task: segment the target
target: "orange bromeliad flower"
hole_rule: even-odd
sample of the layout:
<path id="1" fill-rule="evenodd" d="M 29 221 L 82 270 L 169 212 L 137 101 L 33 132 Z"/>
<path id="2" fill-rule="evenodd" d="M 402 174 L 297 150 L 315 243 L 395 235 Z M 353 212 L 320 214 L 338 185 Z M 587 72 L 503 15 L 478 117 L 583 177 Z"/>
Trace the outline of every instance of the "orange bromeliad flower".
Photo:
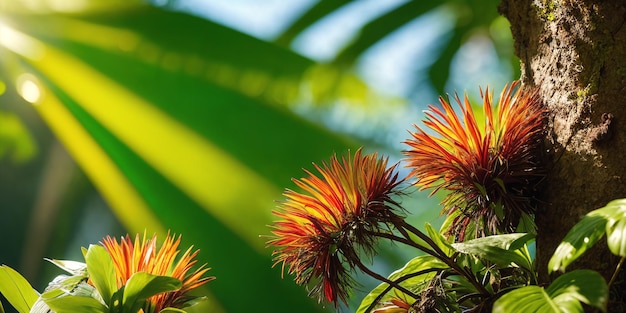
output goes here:
<path id="1" fill-rule="evenodd" d="M 298 193 L 287 189 L 284 194 L 286 198 L 273 213 L 281 219 L 274 224 L 272 233 L 276 237 L 267 243 L 274 246 L 279 250 L 274 251 L 275 265 L 282 262 L 284 269 L 287 265 L 289 274 L 295 274 L 295 282 L 301 285 L 315 284 L 310 293 L 317 296 L 319 302 L 323 298 L 337 305 L 339 299 L 346 302 L 348 291 L 355 283 L 347 273 L 361 264 L 357 254 L 361 250 L 370 255 L 374 253 L 373 246 L 375 239 L 373 234 L 383 231 L 382 226 L 403 219 L 393 210 L 400 205 L 391 198 L 400 182 L 395 171 L 397 164 L 387 169 L 387 158 L 379 159 L 376 154 L 362 156 L 360 148 L 352 159 L 343 157 L 341 163 L 336 156 L 332 157 L 329 164 L 314 165 L 321 175 L 321 179 L 305 169 L 308 177 L 293 181 L 306 193 Z"/>
<path id="2" fill-rule="evenodd" d="M 157 294 L 147 299 L 143 313 L 158 312 L 167 307 L 181 308 L 186 301 L 191 300 L 186 293 L 214 279 L 214 277 L 202 277 L 210 268 L 205 268 L 206 263 L 191 273 L 190 271 L 196 262 L 195 258 L 200 250 L 192 251 L 192 246 L 176 261 L 179 252 L 178 248 L 181 238 L 180 234 L 177 238 L 168 234 L 164 242 L 158 250 L 156 234 L 150 239 L 146 239 L 145 233 L 141 242 L 137 233 L 134 243 L 129 235 L 121 238 L 119 244 L 116 239 L 108 236 L 103 239 L 102 243 L 111 256 L 114 265 L 118 289 L 124 286 L 133 274 L 139 272 L 145 272 L 153 275 L 174 277 L 182 282 L 182 286 L 179 290 Z"/>
<path id="3" fill-rule="evenodd" d="M 410 134 L 413 138 L 404 142 L 412 148 L 406 152 L 408 166 L 412 168 L 411 176 L 417 179 L 415 185 L 422 189 L 433 188 L 432 194 L 441 189 L 449 191 L 442 203 L 444 207 L 442 212 L 450 215 L 448 219 L 448 233 L 463 241 L 467 233 L 474 237 L 514 231 L 521 219 L 529 222 L 534 210 L 532 192 L 543 175 L 536 156 L 544 128 L 544 110 L 535 91 L 520 88 L 513 92 L 518 82 L 504 87 L 494 111 L 492 107 L 492 96 L 487 88 L 486 93 L 481 92 L 485 121 L 481 128 L 466 94 L 463 102 L 456 96 L 461 112 L 457 115 L 450 104 L 440 97 L 443 110 L 430 106 L 424 123 L 430 134 L 416 125 L 417 131 Z"/>

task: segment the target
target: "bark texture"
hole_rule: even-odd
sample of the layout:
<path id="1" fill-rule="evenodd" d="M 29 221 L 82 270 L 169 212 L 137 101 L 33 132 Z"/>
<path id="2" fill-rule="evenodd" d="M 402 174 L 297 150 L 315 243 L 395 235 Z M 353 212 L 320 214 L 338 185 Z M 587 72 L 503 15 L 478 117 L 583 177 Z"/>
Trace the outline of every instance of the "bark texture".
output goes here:
<path id="1" fill-rule="evenodd" d="M 541 198 L 546 203 L 537 211 L 536 220 L 539 231 L 537 239 L 537 258 L 541 281 L 549 281 L 546 270 L 547 263 L 558 244 L 570 228 L 588 212 L 605 205 L 611 200 L 626 197 L 626 75 L 626 1 L 622 0 L 503 0 L 499 8 L 501 13 L 510 20 L 517 55 L 521 60 L 522 80 L 525 85 L 538 86 L 540 95 L 549 112 L 546 146 L 546 165 L 549 170 Z M 618 261 L 610 253 L 604 243 L 598 243 L 596 251 L 589 252 L 572 267 L 590 268 L 601 272 L 608 281 Z"/>

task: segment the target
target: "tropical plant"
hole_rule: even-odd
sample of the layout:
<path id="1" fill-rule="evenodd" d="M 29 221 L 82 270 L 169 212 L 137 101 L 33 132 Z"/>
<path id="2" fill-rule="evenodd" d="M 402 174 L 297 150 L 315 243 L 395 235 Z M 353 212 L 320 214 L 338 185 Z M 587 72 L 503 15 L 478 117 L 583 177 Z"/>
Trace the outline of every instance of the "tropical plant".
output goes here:
<path id="1" fill-rule="evenodd" d="M 139 312 L 146 313 L 185 312 L 186 308 L 196 305 L 202 298 L 190 295 L 191 291 L 215 278 L 202 276 L 209 270 L 203 266 L 190 273 L 198 251 L 192 252 L 191 247 L 180 257 L 178 247 L 182 237 L 167 236 L 161 247 L 157 249 L 157 237 L 148 240 L 144 234 L 143 240 L 139 241 L 139 234 L 135 238 L 134 244 L 128 235 L 118 243 L 116 239 L 107 236 L 100 245 L 91 245 L 83 251 L 85 262 L 54 260 L 50 261 L 71 275 L 58 275 L 41 295 L 34 290 L 25 278 L 8 266 L 0 266 L 0 291 L 19 313 L 40 313 L 49 312 L 64 313 L 81 312 L 122 313 Z"/>
<path id="2" fill-rule="evenodd" d="M 352 72 L 366 52 L 415 19 L 433 14 L 451 30 L 436 40 L 440 49 L 432 48 L 432 59 L 420 57 L 420 67 L 428 72 L 429 80 L 440 93 L 449 86 L 453 60 L 464 43 L 471 37 L 491 38 L 498 56 L 518 72 L 506 19 L 497 15 L 497 0 L 409 1 L 370 19 L 330 62 L 315 62 L 292 51 L 292 42 L 311 26 L 356 2 L 347 1 L 318 1 L 275 40 L 259 40 L 214 23 L 133 1 L 28 1 L 0 2 L 0 32 L 2 115 L 0 119 L 0 155 L 10 155 L 17 161 L 35 158 L 24 173 L 2 165 L 0 196 L 4 217 L 0 221 L 3 234 L 3 262 L 17 263 L 21 256 L 29 277 L 34 277 L 42 256 L 62 253 L 68 240 L 79 229 L 77 220 L 91 209 L 75 210 L 95 185 L 123 226 L 133 233 L 147 228 L 163 235 L 166 228 L 185 233 L 207 251 L 229 251 L 214 258 L 215 266 L 232 281 L 244 280 L 256 290 L 241 302 L 237 284 L 216 285 L 213 289 L 212 309 L 238 312 L 270 308 L 276 311 L 319 311 L 264 265 L 270 262 L 257 235 L 272 218 L 258 203 L 269 206 L 285 180 L 310 160 L 324 159 L 330 153 L 360 145 L 310 123 L 291 111 L 295 102 L 314 100 L 328 106 L 336 97 L 352 104 L 371 97 L 364 83 Z M 624 70 L 620 34 L 622 1 L 503 1 L 498 9 L 512 21 L 516 53 L 522 58 L 523 83 L 540 87 L 539 97 L 549 107 L 551 144 L 546 153 L 552 157 L 546 200 L 559 209 L 572 207 L 573 213 L 563 215 L 560 210 L 538 210 L 538 227 L 555 227 L 563 235 L 579 216 L 623 194 L 622 173 L 621 145 L 603 145 L 610 139 L 621 108 Z M 512 230 L 518 217 L 527 222 L 535 209 L 525 203 L 505 214 L 501 202 L 489 208 L 473 205 L 443 208 L 452 213 L 470 212 L 470 217 L 449 218 L 445 228 L 464 238 L 463 222 L 480 224 L 468 233 L 483 235 Z M 550 254 L 555 235 L 537 236 L 540 253 Z M 54 134 L 79 164 L 83 173 L 67 160 L 58 144 L 48 144 Z M 480 201 L 488 200 L 483 190 L 464 187 Z M 474 208 L 492 213 L 485 226 Z M 13 201 L 14 187 L 21 187 L 27 196 Z M 547 293 L 556 297 L 562 292 L 561 281 Z M 391 299 L 392 305 L 406 309 L 406 299 Z M 528 189 L 518 195 L 533 202 Z M 596 215 L 587 226 L 603 223 Z M 544 255 L 536 260 L 545 265 L 550 258 Z M 571 190 L 592 190 L 567 196 Z M 619 229 L 620 221 L 605 223 Z M 619 232 L 610 232 L 609 238 L 619 238 Z M 16 123 L 14 112 L 25 121 Z M 50 223 L 57 215 L 62 223 Z M 179 1 L 168 1 L 174 8 Z"/>
<path id="3" fill-rule="evenodd" d="M 621 258 L 608 285 L 600 273 L 587 269 L 578 269 L 559 276 L 546 287 L 541 285 L 529 246 L 535 237 L 533 196 L 543 171 L 537 154 L 544 125 L 543 109 L 534 89 L 520 88 L 513 92 L 517 82 L 504 89 L 495 108 L 488 90 L 483 95 L 483 119 L 479 120 L 466 96 L 463 101 L 456 97 L 461 110 L 458 116 L 448 102 L 441 98 L 442 110 L 432 107 L 423 124 L 434 132 L 426 132 L 420 126 L 408 141 L 407 164 L 412 170 L 408 178 L 417 177 L 416 186 L 447 191 L 442 203 L 447 219 L 439 233 L 426 223 L 426 233 L 406 222 L 400 200 L 402 178 L 396 172 L 397 164 L 388 168 L 386 158 L 379 158 L 377 154 L 363 155 L 361 150 L 340 160 L 335 156 L 321 166 L 316 166 L 319 176 L 306 170 L 307 177 L 294 181 L 302 193 L 286 189 L 285 199 L 274 213 L 279 219 L 273 226 L 273 238 L 267 243 L 275 247 L 274 260 L 294 276 L 297 284 L 304 285 L 317 300 L 333 303 L 335 307 L 346 300 L 355 283 L 351 276 L 359 271 L 382 282 L 363 299 L 358 312 L 584 312 L 582 303 L 606 311 L 610 287 L 621 268 L 625 254 L 626 200 L 618 200 L 590 213 L 573 228 L 554 253 L 549 271 L 563 271 L 606 233 L 610 250 Z M 386 278 L 366 266 L 362 260 L 376 254 L 376 243 L 383 239 L 409 246 L 425 254 L 416 257 Z"/>
<path id="4" fill-rule="evenodd" d="M 64 255 L 78 241 L 90 242 L 106 233 L 154 232 L 164 237 L 166 228 L 182 234 L 203 251 L 229 251 L 210 256 L 198 256 L 204 263 L 209 261 L 222 281 L 244 281 L 255 290 L 242 302 L 238 284 L 213 284 L 203 292 L 211 296 L 210 307 L 217 311 L 239 312 L 264 310 L 314 312 L 324 311 L 310 302 L 302 291 L 279 279 L 262 240 L 257 237 L 271 221 L 271 207 L 285 181 L 312 160 L 326 159 L 331 152 L 355 149 L 362 144 L 382 146 L 380 138 L 388 136 L 378 123 L 359 123 L 359 128 L 369 128 L 358 134 L 330 131 L 312 116 L 323 116 L 341 103 L 349 103 L 358 115 L 369 112 L 389 124 L 391 120 L 380 114 L 393 111 L 392 103 L 398 103 L 397 95 L 390 99 L 377 93 L 355 74 L 366 53 L 415 21 L 432 16 L 448 25 L 429 49 L 432 57 L 415 62 L 434 88 L 441 92 L 449 85 L 455 56 L 462 45 L 477 37 L 489 39 L 503 64 L 515 63 L 507 21 L 496 13 L 497 1 L 408 1 L 367 19 L 329 62 L 312 60 L 295 51 L 294 42 L 309 29 L 356 3 L 348 1 L 317 1 L 278 36 L 262 40 L 205 19 L 173 10 L 183 1 L 154 1 L 158 6 L 138 1 L 16 1 L 0 2 L 0 106 L 0 156 L 8 155 L 14 160 L 2 159 L 0 201 L 4 218 L 0 219 L 0 233 L 11 240 L 2 241 L 2 262 L 14 265 L 31 281 L 44 284 L 57 274 L 41 265 L 43 257 Z M 404 261 L 392 254 L 378 254 L 394 265 Z M 374 110 L 368 99 L 382 99 L 383 109 Z M 400 95 L 402 103 L 417 92 L 412 87 L 410 93 Z M 296 104 L 305 102 L 306 114 Z M 30 159 L 30 163 L 8 163 Z"/>

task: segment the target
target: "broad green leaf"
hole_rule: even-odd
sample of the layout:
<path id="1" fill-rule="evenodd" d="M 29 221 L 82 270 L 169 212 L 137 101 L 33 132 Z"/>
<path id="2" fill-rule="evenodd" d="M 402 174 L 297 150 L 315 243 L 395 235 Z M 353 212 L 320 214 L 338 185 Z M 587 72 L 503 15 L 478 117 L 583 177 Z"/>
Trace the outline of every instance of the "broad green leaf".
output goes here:
<path id="1" fill-rule="evenodd" d="M 604 207 L 595 210 L 589 213 L 570 230 L 557 248 L 549 262 L 548 267 L 549 272 L 560 270 L 564 271 L 569 264 L 570 264 L 596 243 L 606 233 L 608 237 L 607 242 L 611 252 L 622 257 L 626 256 L 626 199 L 618 199 L 610 202 Z"/>
<path id="2" fill-rule="evenodd" d="M 428 235 L 435 243 L 447 256 L 451 256 L 454 252 L 455 251 L 451 244 L 446 239 L 442 234 L 434 229 L 430 223 L 426 223 L 425 226 Z"/>
<path id="3" fill-rule="evenodd" d="M 455 249 L 460 252 L 473 255 L 485 260 L 493 262 L 503 267 L 509 266 L 512 263 L 530 270 L 532 269 L 531 261 L 524 257 L 523 254 L 511 248 L 519 248 L 529 240 L 535 236 L 531 234 L 521 233 L 516 233 L 512 234 L 495 235 L 452 244 Z"/>
<path id="4" fill-rule="evenodd" d="M 480 250 L 481 247 L 487 246 L 491 246 L 496 247 L 507 250 L 515 250 L 520 248 L 527 242 L 535 236 L 527 233 L 512 233 L 510 234 L 494 235 L 470 240 L 460 243 L 455 243 L 451 245 L 456 249 L 461 248 L 465 250 Z"/>
<path id="5" fill-rule="evenodd" d="M 111 306 L 111 302 L 112 296 L 118 288 L 117 287 L 114 264 L 109 254 L 104 247 L 97 245 L 90 245 L 85 258 L 89 277 L 100 294 L 105 303 L 109 306 Z"/>
<path id="6" fill-rule="evenodd" d="M 600 215 L 607 218 L 606 230 L 607 238 L 607 243 L 612 253 L 622 257 L 626 257 L 626 199 L 618 199 L 610 202 L 604 207 L 590 213 L 590 215 Z"/>
<path id="7" fill-rule="evenodd" d="M 272 289 L 260 288 L 245 302 L 237 300 L 241 288 L 236 284 L 221 284 L 211 289 L 225 310 L 236 312 L 269 307 L 281 310 L 297 307 L 308 313 L 322 310 L 288 279 L 282 280 L 279 268 L 271 269 L 271 256 L 259 234 L 267 234 L 272 218 L 271 212 L 285 184 L 307 164 L 324 161 L 334 151 L 340 152 L 356 145 L 300 118 L 285 109 L 285 104 L 292 100 L 300 78 L 314 62 L 296 54 L 199 18 L 138 5 L 131 10 L 65 15 L 45 15 L 12 17 L 12 23 L 33 47 L 44 47 L 43 60 L 21 55 L 27 65 L 14 71 L 15 80 L 26 72 L 34 77 L 44 96 L 35 108 L 86 173 L 130 232 L 156 232 L 163 236 L 167 229 L 184 234 L 184 241 L 201 249 L 200 263 L 207 262 L 214 270 L 213 274 L 227 281 L 245 280 L 252 286 L 273 285 Z M 282 301 L 274 301 L 275 294 L 281 294 Z M 244 55 L 240 51 L 256 51 Z"/>
<path id="8" fill-rule="evenodd" d="M 622 257 L 626 257 L 626 219 L 614 220 L 612 219 L 608 221 L 606 226 L 607 238 L 607 243 L 612 253 Z"/>
<path id="9" fill-rule="evenodd" d="M 521 249 L 525 246 L 530 242 L 534 240 L 536 236 L 536 234 L 532 233 L 524 233 L 524 235 L 519 237 L 519 238 L 514 240 L 510 242 L 507 248 L 509 250 L 516 250 Z"/>
<path id="10" fill-rule="evenodd" d="M 80 296 L 67 295 L 58 297 L 44 300 L 48 306 L 56 313 L 74 313 L 79 312 L 102 313 L 109 313 L 108 308 L 97 300 L 91 297 L 85 296 Z"/>
<path id="11" fill-rule="evenodd" d="M 626 199 L 618 199 L 610 202 L 605 206 L 587 214 L 589 215 L 599 215 L 618 220 L 626 217 Z"/>
<path id="12" fill-rule="evenodd" d="M 576 305 L 572 303 L 577 303 L 581 302 L 593 306 L 606 312 L 606 306 L 608 299 L 608 287 L 603 277 L 598 272 L 590 270 L 577 270 L 563 274 L 555 279 L 546 290 L 546 291 L 560 308 L 574 306 Z"/>
<path id="13" fill-rule="evenodd" d="M 525 312 L 544 313 L 561 313 L 557 305 L 550 297 L 542 287 L 536 286 L 526 286 L 509 292 L 500 297 L 494 304 L 492 312 L 497 313 Z"/>
<path id="14" fill-rule="evenodd" d="M 493 312 L 500 312 L 504 313 L 513 312 L 530 312 L 547 313 L 552 312 L 583 313 L 583 308 L 581 302 L 595 307 L 606 312 L 606 302 L 608 298 L 608 289 L 604 280 L 600 274 L 594 271 L 588 270 L 577 270 L 565 274 L 557 278 L 547 289 L 537 286 L 526 286 L 506 293 L 495 302 L 493 308 Z"/>
<path id="15" fill-rule="evenodd" d="M 142 4 L 142 1 L 134 0 L 120 0 L 98 1 L 83 1 L 77 2 L 67 1 L 64 3 L 68 7 L 59 6 L 59 3 L 51 2 L 39 2 L 35 4 L 28 1 L 15 0 L 17 1 L 8 1 L 4 3 L 2 9 L 7 12 L 25 14 L 34 13 L 54 12 L 68 10 L 77 10 L 83 13 L 88 12 L 96 12 L 117 10 L 137 7 Z"/>
<path id="16" fill-rule="evenodd" d="M 39 296 L 37 292 L 32 287 L 25 278 L 16 271 L 6 265 L 2 265 L 0 268 L 0 292 L 19 313 L 28 313 L 33 305 L 37 300 Z"/>
<path id="17" fill-rule="evenodd" d="M 394 281 L 405 287 L 409 286 L 409 288 L 413 290 L 420 285 L 427 283 L 435 275 L 437 271 L 443 270 L 449 268 L 446 264 L 439 260 L 429 255 L 424 256 L 419 256 L 411 260 L 402 268 L 393 272 L 388 278 L 389 280 Z M 390 292 L 389 285 L 386 283 L 382 283 L 370 292 L 362 301 L 356 312 L 359 313 L 364 313 L 371 306 L 375 303 L 378 303 L 385 300 L 385 295 Z M 394 292 L 401 292 L 398 291 L 394 289 Z"/>
<path id="18" fill-rule="evenodd" d="M 199 297 L 193 297 L 183 303 L 183 309 L 187 311 L 191 310 L 202 311 L 202 307 L 207 305 L 209 302 L 207 297 L 203 296 Z"/>
<path id="19" fill-rule="evenodd" d="M 604 234 L 607 221 L 604 217 L 597 215 L 592 215 L 588 214 L 569 231 L 556 249 L 548 264 L 548 272 L 561 271 L 565 271 L 566 267 L 574 261 L 597 242 Z"/>
<path id="20" fill-rule="evenodd" d="M 146 299 L 154 295 L 164 292 L 179 290 L 182 285 L 181 281 L 173 277 L 152 275 L 144 272 L 137 272 L 131 276 L 124 288 L 123 299 L 122 304 L 125 312 L 136 312 L 143 306 Z"/>

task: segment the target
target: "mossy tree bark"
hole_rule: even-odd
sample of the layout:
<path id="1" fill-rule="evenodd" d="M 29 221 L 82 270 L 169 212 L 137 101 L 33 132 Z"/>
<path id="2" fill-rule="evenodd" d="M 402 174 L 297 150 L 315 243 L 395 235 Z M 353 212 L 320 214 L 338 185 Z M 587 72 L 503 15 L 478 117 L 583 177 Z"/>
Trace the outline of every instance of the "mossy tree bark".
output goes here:
<path id="1" fill-rule="evenodd" d="M 537 257 L 540 279 L 548 283 L 547 263 L 552 254 L 569 229 L 589 211 L 606 205 L 610 200 L 626 197 L 626 79 L 626 2 L 622 0 L 502 0 L 499 10 L 510 21 L 517 55 L 521 60 L 522 80 L 525 85 L 537 86 L 541 97 L 549 112 L 546 140 L 546 163 L 549 170 L 541 198 L 546 203 L 537 210 L 536 221 L 538 226 Z M 571 267 L 590 268 L 601 272 L 608 281 L 615 268 L 616 260 L 601 242 L 598 246 Z"/>

